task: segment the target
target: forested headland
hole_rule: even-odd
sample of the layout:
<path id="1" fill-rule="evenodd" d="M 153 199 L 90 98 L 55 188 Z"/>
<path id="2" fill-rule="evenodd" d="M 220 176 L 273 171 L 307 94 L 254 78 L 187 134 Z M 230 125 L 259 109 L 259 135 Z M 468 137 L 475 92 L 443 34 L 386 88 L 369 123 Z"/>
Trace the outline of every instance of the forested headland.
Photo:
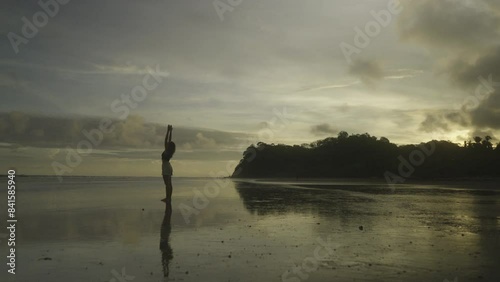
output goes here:
<path id="1" fill-rule="evenodd" d="M 385 137 L 378 138 L 367 133 L 350 135 L 344 131 L 339 133 L 337 137 L 331 137 L 313 142 L 309 144 L 293 145 L 258 143 L 250 146 L 243 152 L 243 156 L 232 175 L 233 178 L 385 178 L 392 181 L 399 182 L 412 178 L 457 178 L 480 177 L 500 177 L 500 144 L 492 144 L 490 136 L 476 137 L 471 140 L 460 145 L 449 141 L 442 141 L 434 140 L 420 144 L 406 145 L 397 145 L 392 143 Z"/>

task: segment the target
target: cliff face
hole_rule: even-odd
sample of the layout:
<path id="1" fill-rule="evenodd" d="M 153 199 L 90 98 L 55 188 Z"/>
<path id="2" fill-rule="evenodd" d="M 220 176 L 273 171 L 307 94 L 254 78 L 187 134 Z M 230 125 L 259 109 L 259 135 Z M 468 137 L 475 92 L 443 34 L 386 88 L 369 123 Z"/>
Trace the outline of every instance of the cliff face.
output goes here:
<path id="1" fill-rule="evenodd" d="M 446 141 L 432 141 L 415 145 L 398 146 L 389 142 L 386 138 L 377 138 L 366 134 L 349 136 L 345 133 L 336 138 L 331 137 L 308 144 L 291 146 L 260 143 L 251 146 L 246 149 L 240 162 L 231 176 L 237 178 L 348 178 L 384 177 L 401 182 L 408 178 L 459 177 L 500 177 L 500 146 L 493 147 L 490 142 L 469 142 L 465 147 Z"/>

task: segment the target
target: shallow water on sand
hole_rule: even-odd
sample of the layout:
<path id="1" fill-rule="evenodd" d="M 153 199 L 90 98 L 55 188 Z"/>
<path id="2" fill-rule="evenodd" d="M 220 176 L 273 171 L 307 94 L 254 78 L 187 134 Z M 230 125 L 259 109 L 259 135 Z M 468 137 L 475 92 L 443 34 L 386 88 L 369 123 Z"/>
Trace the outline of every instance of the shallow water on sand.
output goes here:
<path id="1" fill-rule="evenodd" d="M 165 195 L 162 178 L 102 178 L 68 177 L 61 183 L 52 178 L 17 178 L 17 223 L 16 230 L 17 256 L 16 275 L 7 274 L 5 262 L 0 275 L 2 281 L 282 281 L 444 281 L 500 281 L 500 192 L 498 183 L 440 183 L 398 186 L 394 192 L 383 183 L 355 181 L 312 181 L 308 182 L 262 181 L 234 181 L 226 179 L 192 178 L 173 178 L 174 189 L 171 212 L 161 200 Z M 5 230 L 6 209 L 2 208 L 0 214 L 2 230 Z M 2 254 L 7 254 L 6 240 L 0 237 Z M 6 190 L 1 189 L 0 201 L 6 203 Z"/>

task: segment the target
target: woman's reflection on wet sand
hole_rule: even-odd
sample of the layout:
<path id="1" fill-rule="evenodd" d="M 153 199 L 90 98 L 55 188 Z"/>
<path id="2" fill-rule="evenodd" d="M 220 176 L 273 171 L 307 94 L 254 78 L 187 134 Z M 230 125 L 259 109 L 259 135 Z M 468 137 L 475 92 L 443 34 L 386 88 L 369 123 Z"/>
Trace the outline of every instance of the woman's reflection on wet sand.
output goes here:
<path id="1" fill-rule="evenodd" d="M 171 230 L 171 222 L 172 208 L 171 204 L 166 204 L 165 211 L 160 233 L 160 245 L 159 247 L 161 251 L 162 255 L 162 263 L 164 276 L 166 279 L 169 275 L 169 264 L 173 257 L 173 252 L 169 242 L 170 238 Z"/>

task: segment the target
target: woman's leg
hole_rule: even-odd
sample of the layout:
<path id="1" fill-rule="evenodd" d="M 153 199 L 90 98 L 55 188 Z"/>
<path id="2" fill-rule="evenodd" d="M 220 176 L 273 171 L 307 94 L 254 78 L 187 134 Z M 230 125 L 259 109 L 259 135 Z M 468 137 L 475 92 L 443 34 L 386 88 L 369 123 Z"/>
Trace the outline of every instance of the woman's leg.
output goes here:
<path id="1" fill-rule="evenodd" d="M 172 189 L 171 176 L 165 175 L 163 175 L 163 179 L 165 184 L 166 194 L 166 202 L 170 202 L 171 200 L 172 193 Z"/>

